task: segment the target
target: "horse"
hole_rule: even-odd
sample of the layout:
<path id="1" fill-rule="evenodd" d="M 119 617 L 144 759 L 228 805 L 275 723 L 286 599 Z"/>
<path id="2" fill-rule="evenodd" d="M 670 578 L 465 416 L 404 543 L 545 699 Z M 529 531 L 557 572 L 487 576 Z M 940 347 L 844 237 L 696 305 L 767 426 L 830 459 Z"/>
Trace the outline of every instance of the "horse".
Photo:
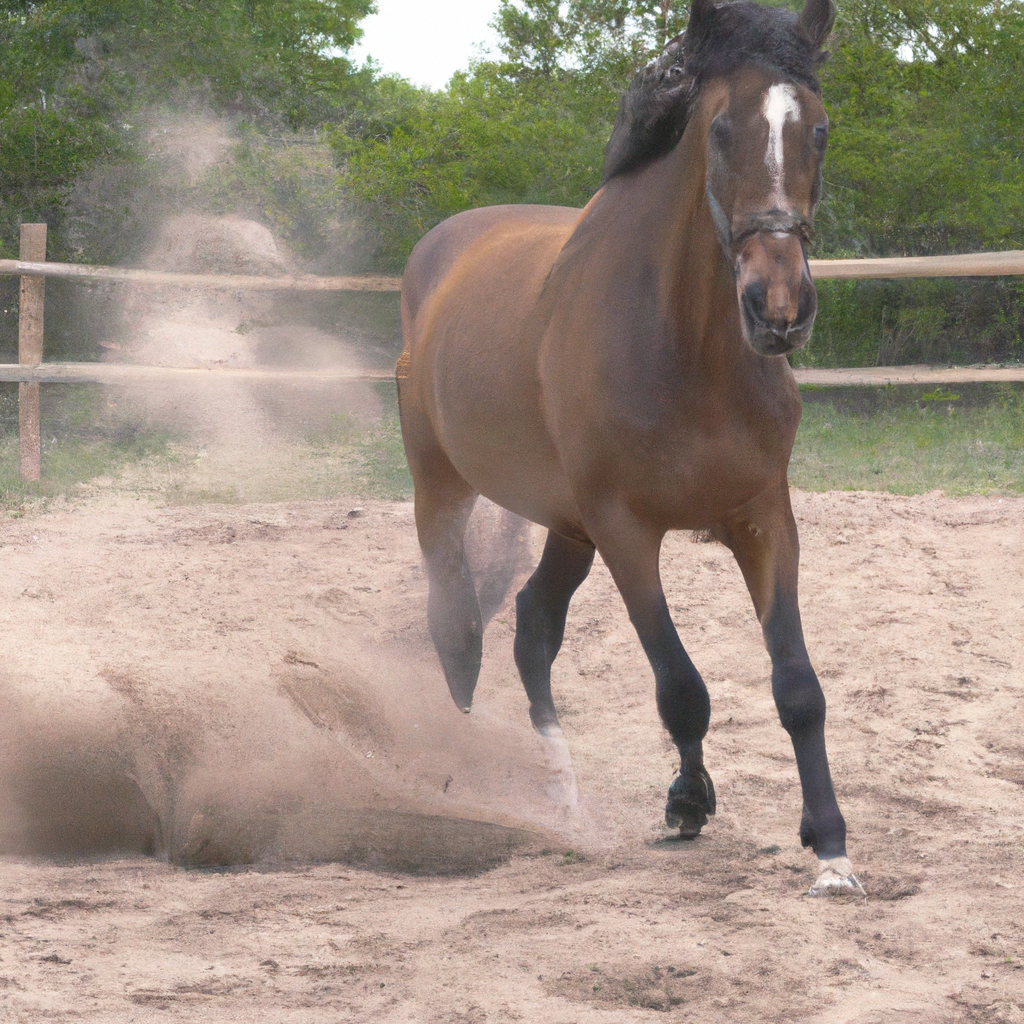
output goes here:
<path id="1" fill-rule="evenodd" d="M 833 789 L 824 737 L 825 699 L 805 646 L 798 603 L 798 539 L 786 474 L 801 412 L 799 393 L 786 357 L 808 341 L 818 305 L 806 258 L 820 193 L 828 126 L 817 75 L 836 13 L 830 0 L 808 0 L 800 14 L 747 1 L 692 0 L 688 26 L 635 78 L 624 96 L 606 152 L 602 185 L 584 209 L 523 205 L 474 209 L 446 219 L 418 241 L 408 261 L 400 290 L 404 348 L 396 369 L 402 436 L 415 490 L 415 521 L 429 581 L 427 612 L 430 633 L 456 706 L 469 713 L 482 661 L 482 619 L 463 544 L 467 521 L 479 494 L 548 530 L 540 562 L 516 599 L 514 658 L 529 700 L 531 721 L 543 737 L 561 735 L 551 690 L 551 668 L 563 638 L 569 602 L 601 552 L 652 668 L 659 716 L 679 751 L 680 767 L 669 788 L 665 820 L 682 838 L 695 838 L 716 810 L 715 792 L 702 755 L 711 712 L 708 690 L 678 637 L 659 578 L 659 548 L 668 530 L 706 531 L 731 549 L 748 587 L 772 663 L 771 687 L 781 723 L 792 739 L 804 801 L 799 836 L 820 861 L 812 895 L 860 886 L 846 852 L 846 826 Z"/>

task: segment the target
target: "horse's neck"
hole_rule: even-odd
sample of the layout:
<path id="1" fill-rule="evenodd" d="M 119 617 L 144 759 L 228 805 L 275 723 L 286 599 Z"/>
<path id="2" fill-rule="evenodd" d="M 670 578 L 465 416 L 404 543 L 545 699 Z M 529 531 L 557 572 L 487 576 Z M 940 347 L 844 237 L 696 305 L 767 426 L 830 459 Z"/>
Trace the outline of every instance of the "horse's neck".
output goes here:
<path id="1" fill-rule="evenodd" d="M 688 131 L 672 153 L 638 172 L 632 181 L 622 181 L 614 201 L 623 204 L 618 222 L 633 224 L 632 230 L 622 232 L 626 243 L 621 257 L 633 266 L 650 266 L 654 272 L 649 277 L 662 323 L 677 337 L 687 359 L 698 356 L 703 360 L 729 358 L 740 335 L 734 282 L 717 236 L 705 192 L 706 168 L 706 141 L 702 133 Z"/>

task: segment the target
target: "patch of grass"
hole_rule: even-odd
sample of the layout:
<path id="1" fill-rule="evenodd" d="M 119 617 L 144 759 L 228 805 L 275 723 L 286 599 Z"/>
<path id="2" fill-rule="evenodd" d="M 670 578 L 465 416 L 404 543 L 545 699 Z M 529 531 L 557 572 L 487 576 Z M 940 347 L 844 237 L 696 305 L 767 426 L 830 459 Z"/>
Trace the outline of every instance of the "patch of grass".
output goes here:
<path id="1" fill-rule="evenodd" d="M 370 497 L 401 501 L 410 500 L 413 492 L 412 479 L 408 469 L 397 419 L 393 420 L 383 419 L 351 444 L 352 453 L 357 461 L 354 474 L 355 493 Z"/>
<path id="2" fill-rule="evenodd" d="M 859 395 L 817 389 L 805 395 L 803 418 L 791 461 L 789 479 L 794 487 L 814 491 L 837 490 L 879 490 L 899 494 L 918 494 L 940 489 L 952 495 L 1014 493 L 1024 492 L 1024 389 L 1004 387 L 955 396 L 950 393 L 915 394 L 911 389 L 890 388 L 858 389 Z"/>
<path id="3" fill-rule="evenodd" d="M 403 448 L 395 388 L 391 381 L 382 381 L 372 385 L 381 402 L 382 414 L 380 420 L 362 426 L 346 414 L 333 416 L 327 430 L 306 437 L 307 443 L 322 459 L 339 462 L 337 494 L 344 492 L 354 495 L 400 501 L 409 500 L 414 491 Z"/>
<path id="4" fill-rule="evenodd" d="M 143 413 L 112 401 L 101 387 L 90 385 L 43 385 L 43 480 L 31 484 L 20 480 L 17 431 L 17 385 L 0 385 L 0 510 L 11 512 L 80 492 L 84 485 L 142 488 L 174 505 L 347 496 L 409 501 L 414 491 L 403 450 L 394 385 L 387 380 L 374 385 L 381 404 L 381 418 L 366 422 L 344 413 L 278 450 L 249 452 L 244 466 L 231 459 L 207 466 L 193 444 L 152 425 Z M 879 490 L 911 495 L 941 488 L 951 495 L 1024 493 L 1024 387 L 971 386 L 925 393 L 923 388 L 804 389 L 804 415 L 789 471 L 792 485 L 805 490 Z"/>
<path id="5" fill-rule="evenodd" d="M 174 460 L 170 435 L 165 431 L 149 427 L 139 418 L 126 415 L 109 401 L 101 388 L 91 385 L 42 386 L 41 481 L 28 482 L 21 479 L 18 428 L 18 385 L 0 385 L 0 509 L 14 511 L 70 495 L 90 480 L 108 484 L 130 463 L 156 462 L 171 464 Z"/>

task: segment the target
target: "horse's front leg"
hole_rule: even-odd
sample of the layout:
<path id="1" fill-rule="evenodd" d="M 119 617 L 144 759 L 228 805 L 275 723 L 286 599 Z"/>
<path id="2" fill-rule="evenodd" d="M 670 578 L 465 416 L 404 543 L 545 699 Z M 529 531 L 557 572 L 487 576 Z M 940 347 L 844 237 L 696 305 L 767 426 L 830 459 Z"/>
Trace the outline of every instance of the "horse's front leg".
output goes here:
<path id="1" fill-rule="evenodd" d="M 715 790 L 703 762 L 703 743 L 710 721 L 710 703 L 707 688 L 683 646 L 671 618 L 660 579 L 659 556 L 663 533 L 650 529 L 621 508 L 587 523 L 588 531 L 611 572 L 655 675 L 657 707 L 662 720 L 680 753 L 680 770 L 669 789 L 665 818 L 669 827 L 677 827 L 683 838 L 695 838 L 716 810 Z"/>
<path id="2" fill-rule="evenodd" d="M 743 507 L 716 532 L 733 551 L 748 586 L 772 662 L 772 690 L 781 721 L 792 740 L 803 794 L 800 835 L 803 845 L 812 847 L 819 860 L 820 874 L 810 893 L 815 896 L 835 887 L 861 888 L 846 853 L 846 824 L 838 806 L 830 774 L 824 734 L 826 705 L 824 695 L 807 653 L 802 631 L 797 595 L 799 543 L 786 482 Z"/>

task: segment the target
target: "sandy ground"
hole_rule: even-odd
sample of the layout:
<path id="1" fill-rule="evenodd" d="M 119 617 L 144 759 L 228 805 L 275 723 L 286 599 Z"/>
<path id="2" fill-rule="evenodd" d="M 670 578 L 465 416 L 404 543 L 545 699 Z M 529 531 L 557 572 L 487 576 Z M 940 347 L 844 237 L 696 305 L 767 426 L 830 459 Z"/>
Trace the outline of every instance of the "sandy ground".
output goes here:
<path id="1" fill-rule="evenodd" d="M 800 802 L 794 760 L 769 698 L 768 663 L 740 576 L 724 548 L 673 535 L 663 557 L 666 587 L 681 636 L 712 690 L 713 716 L 705 754 L 719 794 L 719 814 L 695 843 L 675 843 L 660 822 L 674 755 L 657 720 L 649 671 L 606 570 L 599 564 L 574 601 L 554 685 L 585 808 L 567 817 L 528 721 L 511 654 L 515 609 L 507 602 L 490 623 L 474 715 L 462 717 L 450 702 L 425 629 L 425 588 L 409 505 L 349 501 L 165 508 L 139 497 L 103 496 L 0 524 L 3 724 L 0 742 L 0 1019 L 118 1021 L 610 1022 L 615 1021 L 1024 1022 L 1024 633 L 1020 625 L 1024 559 L 1024 500 L 834 494 L 794 496 L 803 544 L 802 602 L 809 644 L 828 696 L 830 752 L 854 861 L 869 898 L 810 899 L 814 859 L 796 841 Z"/>

